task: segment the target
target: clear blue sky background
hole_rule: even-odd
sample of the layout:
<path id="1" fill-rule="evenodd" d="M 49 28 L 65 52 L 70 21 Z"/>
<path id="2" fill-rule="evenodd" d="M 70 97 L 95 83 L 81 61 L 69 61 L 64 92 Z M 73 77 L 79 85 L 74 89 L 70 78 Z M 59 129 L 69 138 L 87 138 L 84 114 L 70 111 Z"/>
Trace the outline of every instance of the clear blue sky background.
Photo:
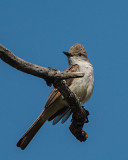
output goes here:
<path id="1" fill-rule="evenodd" d="M 88 134 L 89 138 L 85 143 L 81 143 L 75 139 L 69 130 L 70 119 L 63 125 L 59 124 L 55 126 L 47 122 L 41 129 L 24 152 L 16 147 L 16 143 L 41 112 L 44 106 L 51 89 L 43 80 L 21 72 L 11 67 L 0 60 L 0 160 L 34 160 L 36 159 L 49 160 L 53 159 L 58 160 L 84 159 L 91 160 L 110 160 L 114 159 L 119 160 L 128 160 L 128 89 L 127 85 L 128 81 L 128 0 L 66 0 L 50 0 L 46 1 L 42 0 L 33 0 L 29 1 L 23 0 L 0 0 L 0 42 L 18 56 L 30 62 L 47 67 L 57 68 L 62 71 L 68 67 L 67 59 L 62 53 L 63 50 L 68 51 L 71 46 L 76 43 L 80 43 L 84 45 L 87 51 L 90 60 L 94 67 L 95 75 L 95 86 L 93 94 L 89 102 L 85 105 L 90 112 L 89 123 L 84 128 Z"/>

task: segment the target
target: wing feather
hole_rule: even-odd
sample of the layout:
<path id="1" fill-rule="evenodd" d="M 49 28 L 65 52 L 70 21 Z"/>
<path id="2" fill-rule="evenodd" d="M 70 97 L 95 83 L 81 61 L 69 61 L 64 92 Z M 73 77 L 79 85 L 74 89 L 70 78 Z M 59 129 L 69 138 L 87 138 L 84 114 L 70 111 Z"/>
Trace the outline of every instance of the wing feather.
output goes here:
<path id="1" fill-rule="evenodd" d="M 47 100 L 45 107 L 45 109 L 51 106 L 61 95 L 61 93 L 55 88 L 54 87 L 50 94 Z M 67 68 L 64 72 L 79 72 L 79 67 L 76 63 L 75 65 L 72 65 Z M 68 86 L 70 86 L 73 80 L 73 78 L 69 79 L 67 79 L 66 82 Z"/>

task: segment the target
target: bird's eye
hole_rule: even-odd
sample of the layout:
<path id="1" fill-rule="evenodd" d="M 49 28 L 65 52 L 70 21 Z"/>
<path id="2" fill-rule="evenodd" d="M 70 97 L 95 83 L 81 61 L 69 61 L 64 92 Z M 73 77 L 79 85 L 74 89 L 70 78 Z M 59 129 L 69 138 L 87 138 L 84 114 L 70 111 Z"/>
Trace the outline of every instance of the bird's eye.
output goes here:
<path id="1" fill-rule="evenodd" d="M 77 55 L 81 56 L 83 54 L 80 53 Z"/>

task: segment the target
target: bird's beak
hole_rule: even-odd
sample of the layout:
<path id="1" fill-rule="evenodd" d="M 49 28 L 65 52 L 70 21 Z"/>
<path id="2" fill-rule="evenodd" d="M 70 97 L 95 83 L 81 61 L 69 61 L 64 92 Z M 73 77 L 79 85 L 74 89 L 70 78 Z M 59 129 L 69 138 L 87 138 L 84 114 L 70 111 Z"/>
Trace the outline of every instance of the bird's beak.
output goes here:
<path id="1" fill-rule="evenodd" d="M 69 57 L 70 55 L 71 57 L 71 53 L 63 51 L 64 54 Z"/>

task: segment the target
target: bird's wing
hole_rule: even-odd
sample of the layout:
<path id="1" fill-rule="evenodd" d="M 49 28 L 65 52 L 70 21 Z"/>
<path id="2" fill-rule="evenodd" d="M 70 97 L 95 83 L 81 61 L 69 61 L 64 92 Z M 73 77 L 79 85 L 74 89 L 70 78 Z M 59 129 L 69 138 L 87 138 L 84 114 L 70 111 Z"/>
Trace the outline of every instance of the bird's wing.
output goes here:
<path id="1" fill-rule="evenodd" d="M 45 107 L 45 109 L 49 108 L 61 95 L 61 93 L 55 88 L 54 87 L 50 94 L 47 100 Z M 72 65 L 67 68 L 64 72 L 79 72 L 79 67 L 76 63 L 75 65 Z M 68 86 L 70 86 L 73 80 L 73 78 L 69 79 L 67 79 L 66 82 Z"/>

